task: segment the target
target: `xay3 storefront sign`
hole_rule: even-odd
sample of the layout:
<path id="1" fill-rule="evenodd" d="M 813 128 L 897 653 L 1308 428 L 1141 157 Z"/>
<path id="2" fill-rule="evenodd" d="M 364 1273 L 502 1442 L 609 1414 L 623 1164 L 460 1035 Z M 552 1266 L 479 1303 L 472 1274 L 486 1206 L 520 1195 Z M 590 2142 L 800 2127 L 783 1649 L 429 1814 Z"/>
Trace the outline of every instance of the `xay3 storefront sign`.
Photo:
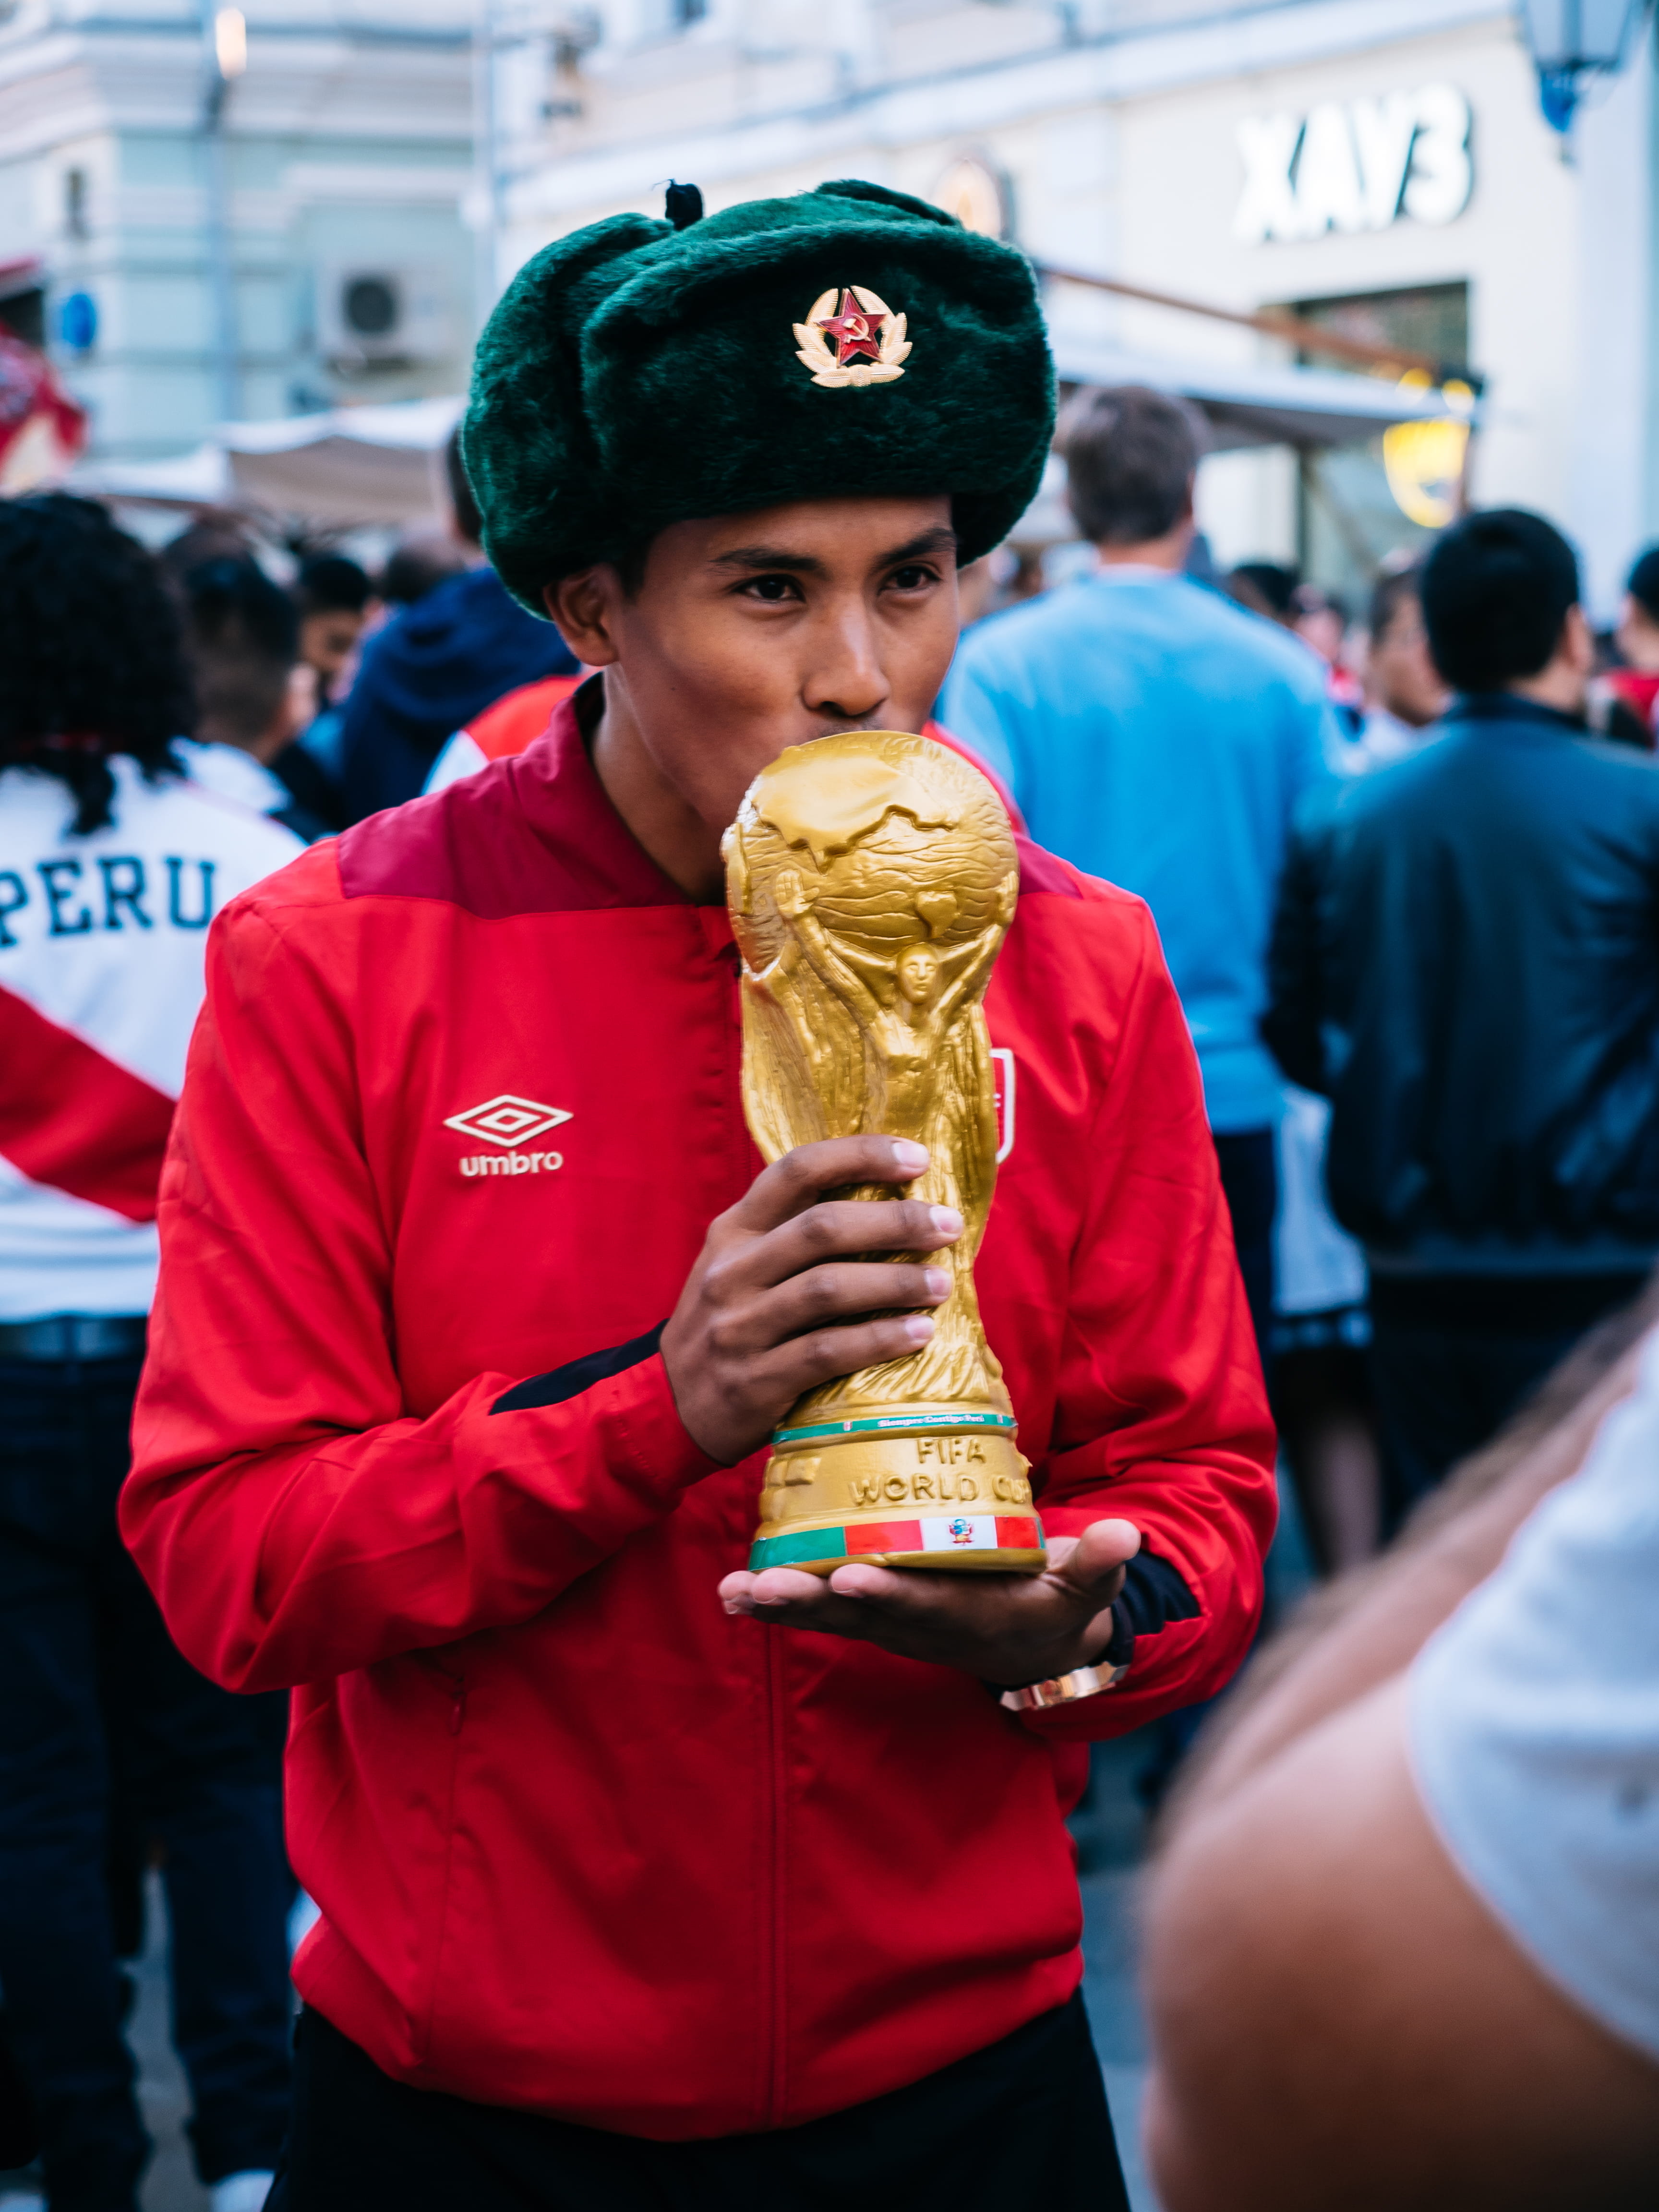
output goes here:
<path id="1" fill-rule="evenodd" d="M 1468 203 L 1474 184 L 1469 101 L 1455 86 L 1437 82 L 1408 92 L 1316 105 L 1304 117 L 1286 112 L 1242 120 L 1237 138 L 1246 174 L 1234 222 L 1235 235 L 1247 243 L 1308 241 L 1330 232 L 1382 231 L 1401 219 L 1439 227 L 1455 221 Z"/>

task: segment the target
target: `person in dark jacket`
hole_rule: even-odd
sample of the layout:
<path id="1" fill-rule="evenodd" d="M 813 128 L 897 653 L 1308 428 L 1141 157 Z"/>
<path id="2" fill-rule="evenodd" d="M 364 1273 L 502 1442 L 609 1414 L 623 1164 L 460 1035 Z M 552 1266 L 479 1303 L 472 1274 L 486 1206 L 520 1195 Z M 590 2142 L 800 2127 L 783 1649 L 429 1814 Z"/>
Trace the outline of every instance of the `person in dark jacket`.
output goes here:
<path id="1" fill-rule="evenodd" d="M 1365 1246 L 1371 1273 L 1375 1370 L 1393 1523 L 1459 1459 L 1484 1443 L 1586 1327 L 1634 1295 L 1659 1251 L 1659 768 L 1649 758 L 1588 737 L 1581 717 L 1595 659 L 1572 550 L 1547 520 L 1518 510 L 1473 514 L 1443 536 L 1423 570 L 1422 605 L 1433 660 L 1457 693 L 1439 742 L 1310 807 L 1297 823 L 1275 927 L 1264 1034 L 1289 1078 L 1333 1099 L 1328 1182 L 1335 1215 Z"/>
<path id="2" fill-rule="evenodd" d="M 442 745 L 477 713 L 509 690 L 547 677 L 576 674 L 579 665 L 551 623 L 534 618 L 514 600 L 479 550 L 482 524 L 453 435 L 445 457 L 457 532 L 476 556 L 476 563 L 434 586 L 387 623 L 367 646 L 346 708 L 342 738 L 345 801 L 352 822 L 417 795 Z"/>

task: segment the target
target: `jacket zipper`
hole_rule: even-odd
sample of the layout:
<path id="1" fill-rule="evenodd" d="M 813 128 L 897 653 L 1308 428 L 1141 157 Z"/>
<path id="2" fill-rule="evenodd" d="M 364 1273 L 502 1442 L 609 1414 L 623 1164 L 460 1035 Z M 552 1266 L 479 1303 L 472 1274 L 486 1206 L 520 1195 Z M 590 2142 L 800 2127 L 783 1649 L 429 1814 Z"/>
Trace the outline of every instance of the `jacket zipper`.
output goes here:
<path id="1" fill-rule="evenodd" d="M 766 2008 L 769 2043 L 765 2124 L 769 2129 L 782 2125 L 787 2094 L 786 1940 L 786 1705 L 781 1640 L 775 1631 L 763 1631 L 766 1653 L 766 1698 L 769 1737 L 769 1850 L 768 1944 L 769 1974 Z"/>
<path id="2" fill-rule="evenodd" d="M 428 1655 L 420 1655 L 447 1686 L 450 1695 L 447 1729 L 452 1742 L 441 1881 L 437 1923 L 434 1931 L 430 1978 L 418 2043 L 418 2055 L 422 2063 L 428 2053 L 435 2027 L 450 1902 L 460 1749 L 458 1739 L 465 1724 L 466 1677 Z"/>
<path id="3" fill-rule="evenodd" d="M 762 1900 L 762 2007 L 765 2069 L 762 2124 L 769 2130 L 782 2124 L 787 2092 L 786 1990 L 787 1972 L 786 1905 L 787 1707 L 782 1641 L 775 1632 L 762 1631 L 766 1737 L 765 1893 Z M 735 944 L 726 943 L 713 955 L 726 981 L 726 1009 L 739 1064 L 741 1058 L 742 1020 L 740 957 Z M 747 1166 L 746 1131 L 740 1101 L 740 1086 L 734 1086 L 735 1137 L 740 1158 Z"/>

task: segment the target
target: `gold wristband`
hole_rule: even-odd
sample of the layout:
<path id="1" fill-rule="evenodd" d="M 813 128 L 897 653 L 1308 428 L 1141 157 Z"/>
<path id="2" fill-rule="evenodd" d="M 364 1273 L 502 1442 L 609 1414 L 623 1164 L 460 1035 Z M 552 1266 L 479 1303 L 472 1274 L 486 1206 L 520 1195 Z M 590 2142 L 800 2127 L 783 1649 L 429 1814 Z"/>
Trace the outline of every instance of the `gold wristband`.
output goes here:
<path id="1" fill-rule="evenodd" d="M 1057 1677 L 1002 1692 L 1000 1701 L 1004 1707 L 1017 1713 L 1049 1710 L 1097 1695 L 1114 1687 L 1128 1671 L 1127 1666 L 1103 1663 L 1077 1668 Z"/>

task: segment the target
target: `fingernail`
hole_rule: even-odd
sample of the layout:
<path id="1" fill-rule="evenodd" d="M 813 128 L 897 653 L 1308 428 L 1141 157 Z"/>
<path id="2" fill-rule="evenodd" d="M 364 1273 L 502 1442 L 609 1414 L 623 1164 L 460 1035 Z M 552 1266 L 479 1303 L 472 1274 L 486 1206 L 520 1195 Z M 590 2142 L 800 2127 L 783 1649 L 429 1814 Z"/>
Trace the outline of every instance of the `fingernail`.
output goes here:
<path id="1" fill-rule="evenodd" d="M 962 1215 L 955 1208 L 936 1206 L 929 1209 L 933 1227 L 943 1235 L 952 1237 L 959 1237 L 964 1225 Z"/>
<path id="2" fill-rule="evenodd" d="M 928 1341 L 935 1332 L 935 1325 L 931 1317 L 922 1315 L 913 1315 L 906 1317 L 903 1326 L 908 1340 L 914 1344 L 921 1345 Z"/>
<path id="3" fill-rule="evenodd" d="M 896 1140 L 893 1149 L 894 1164 L 908 1179 L 921 1173 L 928 1165 L 929 1155 L 925 1147 L 908 1140 Z"/>
<path id="4" fill-rule="evenodd" d="M 942 1301 L 949 1295 L 951 1288 L 951 1277 L 945 1270 L 931 1267 L 925 1271 L 925 1283 L 928 1293 L 936 1299 Z"/>

